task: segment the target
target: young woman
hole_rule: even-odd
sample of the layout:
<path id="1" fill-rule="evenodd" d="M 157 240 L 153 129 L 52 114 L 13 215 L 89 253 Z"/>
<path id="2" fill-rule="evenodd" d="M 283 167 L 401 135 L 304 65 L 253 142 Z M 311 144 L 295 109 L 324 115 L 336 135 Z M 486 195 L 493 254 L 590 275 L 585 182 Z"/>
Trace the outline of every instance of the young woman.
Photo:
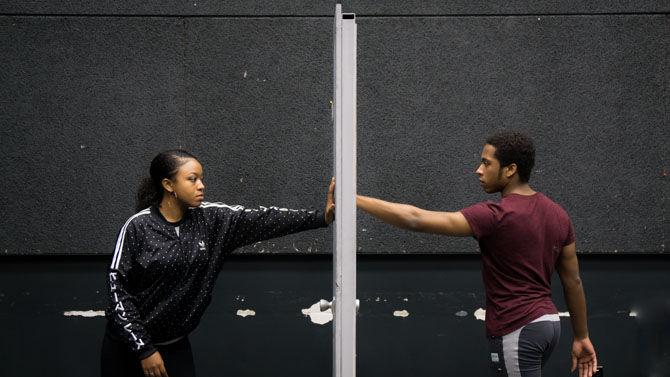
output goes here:
<path id="1" fill-rule="evenodd" d="M 330 184 L 324 211 L 294 210 L 274 207 L 253 209 L 219 203 L 204 203 L 203 168 L 194 155 L 182 150 L 171 150 L 160 153 L 152 160 L 149 177 L 144 180 L 138 192 L 137 213 L 127 220 L 120 231 L 108 276 L 110 303 L 106 311 L 107 325 L 101 352 L 101 373 L 103 377 L 114 376 L 176 377 L 196 375 L 188 335 L 197 325 L 211 298 L 216 279 L 226 255 L 238 247 L 263 240 L 311 229 L 328 226 L 334 218 L 334 181 Z"/>

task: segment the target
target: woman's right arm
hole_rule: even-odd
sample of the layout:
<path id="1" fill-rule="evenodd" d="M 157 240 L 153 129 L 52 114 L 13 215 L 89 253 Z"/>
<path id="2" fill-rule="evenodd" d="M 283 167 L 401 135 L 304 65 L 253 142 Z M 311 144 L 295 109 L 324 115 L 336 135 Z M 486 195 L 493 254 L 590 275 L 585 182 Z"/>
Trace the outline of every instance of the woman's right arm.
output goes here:
<path id="1" fill-rule="evenodd" d="M 116 336 L 122 339 L 129 349 L 141 359 L 147 358 L 156 351 L 146 330 L 143 325 L 137 306 L 137 300 L 132 293 L 130 276 L 134 273 L 133 266 L 133 261 L 138 251 L 142 235 L 130 218 L 121 230 L 118 237 L 112 262 L 108 271 L 108 291 L 110 303 L 107 313 L 107 317 Z"/>

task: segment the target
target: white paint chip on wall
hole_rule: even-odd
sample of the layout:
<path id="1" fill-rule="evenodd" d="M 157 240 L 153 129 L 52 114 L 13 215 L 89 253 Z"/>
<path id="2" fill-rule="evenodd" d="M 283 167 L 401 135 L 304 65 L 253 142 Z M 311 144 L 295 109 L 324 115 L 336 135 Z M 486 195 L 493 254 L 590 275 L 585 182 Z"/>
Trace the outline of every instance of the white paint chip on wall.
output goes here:
<path id="1" fill-rule="evenodd" d="M 396 317 L 400 317 L 405 318 L 409 316 L 409 312 L 407 310 L 403 310 L 401 311 L 394 311 L 393 314 Z"/>
<path id="2" fill-rule="evenodd" d="M 249 309 L 245 309 L 243 310 L 237 310 L 236 314 L 241 317 L 254 316 L 256 315 L 256 312 L 253 310 Z"/>
<path id="3" fill-rule="evenodd" d="M 320 309 L 320 304 L 321 303 L 317 302 L 307 309 L 302 309 L 302 314 L 309 317 L 312 323 L 323 325 L 327 323 L 332 321 L 333 319 L 332 309 L 328 309 L 322 312 Z"/>
<path id="4" fill-rule="evenodd" d="M 89 310 L 85 311 L 66 311 L 64 312 L 64 316 L 71 316 L 90 317 L 104 317 L 105 315 L 104 311 L 101 310 L 97 311 L 92 310 Z"/>

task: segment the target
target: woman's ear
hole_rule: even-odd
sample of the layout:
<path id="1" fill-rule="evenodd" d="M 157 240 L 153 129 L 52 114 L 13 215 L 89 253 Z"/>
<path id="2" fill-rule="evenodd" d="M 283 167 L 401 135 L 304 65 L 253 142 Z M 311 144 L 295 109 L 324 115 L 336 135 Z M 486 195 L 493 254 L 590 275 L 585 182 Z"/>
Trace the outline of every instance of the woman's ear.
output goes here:
<path id="1" fill-rule="evenodd" d="M 174 189 L 172 185 L 172 181 L 167 178 L 164 178 L 161 182 L 161 184 L 164 190 L 169 193 L 172 194 L 174 191 Z"/>

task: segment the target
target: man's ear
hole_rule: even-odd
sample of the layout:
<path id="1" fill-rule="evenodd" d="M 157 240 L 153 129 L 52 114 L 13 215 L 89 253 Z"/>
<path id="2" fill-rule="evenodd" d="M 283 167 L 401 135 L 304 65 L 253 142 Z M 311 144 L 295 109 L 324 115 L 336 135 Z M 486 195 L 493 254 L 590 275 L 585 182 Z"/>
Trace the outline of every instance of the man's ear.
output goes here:
<path id="1" fill-rule="evenodd" d="M 511 179 L 518 171 L 518 168 L 515 162 L 504 167 L 505 171 L 504 172 L 505 176 L 507 179 Z"/>

